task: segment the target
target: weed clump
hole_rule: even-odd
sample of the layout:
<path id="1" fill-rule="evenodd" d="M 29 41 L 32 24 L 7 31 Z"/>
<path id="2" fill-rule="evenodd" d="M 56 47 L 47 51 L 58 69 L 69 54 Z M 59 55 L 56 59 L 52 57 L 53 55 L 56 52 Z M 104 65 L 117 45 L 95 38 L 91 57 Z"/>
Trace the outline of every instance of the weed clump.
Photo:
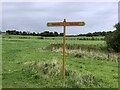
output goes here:
<path id="1" fill-rule="evenodd" d="M 60 67 L 58 63 L 54 61 L 54 62 L 49 63 L 45 62 L 46 63 L 32 62 L 27 62 L 24 64 L 24 68 L 21 70 L 25 73 L 26 72 L 29 76 L 32 75 L 37 75 L 35 74 L 40 75 L 40 74 L 45 75 L 49 75 L 50 77 L 57 76 L 60 72 L 61 68 L 60 70 Z"/>
<path id="2" fill-rule="evenodd" d="M 54 80 L 60 80 L 62 81 L 61 75 L 62 71 L 61 73 L 61 66 L 59 62 L 58 64 L 58 62 L 54 60 L 54 61 L 48 63 L 48 62 L 41 63 L 39 62 L 28 62 L 24 63 L 24 68 L 23 66 L 22 72 L 27 75 L 27 76 L 31 78 L 32 77 L 34 79 L 38 79 L 42 78 L 46 76 L 53 79 Z M 68 69 L 68 67 L 66 67 L 65 72 L 65 80 L 66 86 L 64 87 L 79 87 L 77 88 L 83 87 L 87 87 L 100 86 L 99 83 L 100 80 L 95 76 L 91 73 L 86 73 L 82 74 L 77 72 L 78 71 Z"/>
<path id="3" fill-rule="evenodd" d="M 74 57 L 81 58 L 84 56 L 85 55 L 83 55 L 79 53 L 77 53 L 77 55 L 76 53 Z"/>

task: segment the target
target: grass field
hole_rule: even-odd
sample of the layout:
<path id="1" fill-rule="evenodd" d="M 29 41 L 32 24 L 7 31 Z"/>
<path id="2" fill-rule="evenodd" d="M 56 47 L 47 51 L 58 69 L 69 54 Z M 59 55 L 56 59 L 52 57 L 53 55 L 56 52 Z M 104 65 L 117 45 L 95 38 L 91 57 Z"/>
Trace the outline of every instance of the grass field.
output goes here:
<path id="1" fill-rule="evenodd" d="M 66 88 L 66 87 L 73 88 L 118 88 L 118 64 L 119 54 L 117 53 L 110 53 L 103 50 L 99 50 L 101 47 L 105 49 L 106 45 L 105 41 L 101 40 L 87 40 L 69 39 L 66 41 L 68 45 L 67 48 L 66 52 L 65 69 L 66 67 L 65 74 L 65 80 L 63 81 L 61 77 L 61 70 L 62 63 L 61 65 L 62 59 L 62 48 L 60 44 L 62 43 L 62 38 L 60 39 L 55 39 L 49 38 L 43 39 L 39 39 L 39 37 L 35 37 L 30 36 L 30 38 L 18 38 L 24 36 L 3 36 L 2 43 L 2 71 L 3 69 L 2 78 L 2 87 L 5 88 L 21 88 L 19 87 L 26 88 L 54 88 L 56 87 L 61 88 L 59 87 Z M 80 48 L 82 45 L 84 49 Z M 76 46 L 76 44 L 78 48 L 79 47 L 77 50 Z M 69 47 L 68 49 L 69 45 L 71 45 L 70 48 Z M 88 51 L 88 47 L 90 48 Z M 98 49 L 94 49 L 94 47 L 96 48 Z"/>

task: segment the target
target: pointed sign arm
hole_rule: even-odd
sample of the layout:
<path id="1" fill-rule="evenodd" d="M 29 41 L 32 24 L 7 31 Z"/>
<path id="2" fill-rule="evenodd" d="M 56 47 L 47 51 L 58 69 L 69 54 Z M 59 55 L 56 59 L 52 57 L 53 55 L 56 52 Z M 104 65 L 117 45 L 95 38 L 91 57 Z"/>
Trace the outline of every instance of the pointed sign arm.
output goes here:
<path id="1" fill-rule="evenodd" d="M 84 26 L 86 24 L 83 22 L 66 22 L 66 26 Z M 62 22 L 49 22 L 48 21 L 47 26 L 64 26 L 64 23 Z"/>

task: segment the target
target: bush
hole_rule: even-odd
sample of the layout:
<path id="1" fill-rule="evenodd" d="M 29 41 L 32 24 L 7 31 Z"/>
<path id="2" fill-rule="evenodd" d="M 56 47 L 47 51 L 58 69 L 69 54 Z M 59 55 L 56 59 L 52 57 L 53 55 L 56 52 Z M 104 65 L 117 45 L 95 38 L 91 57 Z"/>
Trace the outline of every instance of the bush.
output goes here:
<path id="1" fill-rule="evenodd" d="M 36 39 L 44 39 L 44 37 L 39 37 Z"/>
<path id="2" fill-rule="evenodd" d="M 120 52 L 120 23 L 119 23 L 114 26 L 116 29 L 114 32 L 106 36 L 105 38 L 107 45 L 108 50 L 113 50 L 117 52 Z"/>

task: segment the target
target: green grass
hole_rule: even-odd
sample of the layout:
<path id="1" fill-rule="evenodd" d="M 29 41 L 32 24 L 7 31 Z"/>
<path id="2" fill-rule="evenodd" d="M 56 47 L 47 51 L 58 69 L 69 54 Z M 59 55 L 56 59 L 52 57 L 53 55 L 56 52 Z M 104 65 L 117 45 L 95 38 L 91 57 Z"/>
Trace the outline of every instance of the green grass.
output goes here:
<path id="1" fill-rule="evenodd" d="M 74 56 L 74 54 L 72 53 L 67 54 L 66 57 L 65 65 L 67 69 L 67 70 L 71 70 L 73 72 L 75 71 L 77 76 L 75 76 L 71 78 L 71 76 L 67 77 L 67 75 L 64 82 L 63 82 L 61 77 L 61 73 L 58 74 L 60 75 L 56 78 L 50 76 L 41 72 L 37 73 L 37 75 L 40 77 L 36 79 L 34 76 L 35 75 L 36 75 L 35 71 L 37 71 L 37 69 L 35 69 L 34 73 L 33 71 L 27 72 L 23 72 L 23 69 L 29 68 L 29 66 L 27 67 L 26 68 L 24 64 L 27 62 L 34 62 L 42 64 L 48 63 L 48 64 L 52 61 L 56 61 L 58 62 L 60 67 L 61 67 L 62 57 L 62 52 L 60 51 L 57 52 L 53 50 L 46 50 L 42 49 L 52 44 L 58 43 L 62 43 L 62 40 L 60 40 L 54 39 L 56 40 L 50 39 L 38 39 L 34 37 L 33 37 L 29 39 L 20 39 L 14 36 L 9 36 L 13 38 L 10 38 L 4 37 L 2 41 L 2 67 L 3 71 L 2 85 L 3 88 L 21 88 L 19 87 L 28 88 L 36 88 L 59 87 L 77 87 L 82 88 L 80 87 L 87 88 L 118 88 L 118 63 L 105 60 L 99 60 L 92 57 L 81 57 L 79 58 Z M 74 44 L 97 45 L 96 46 L 102 45 L 105 46 L 105 42 L 103 41 L 94 41 L 88 40 L 90 41 L 78 40 L 67 40 L 67 43 Z M 93 75 L 96 78 L 91 82 L 90 82 L 86 83 L 88 77 L 91 77 L 91 79 Z M 29 73 L 33 73 L 34 74 L 29 74 Z M 31 68 L 35 68 L 33 67 L 31 66 Z"/>

